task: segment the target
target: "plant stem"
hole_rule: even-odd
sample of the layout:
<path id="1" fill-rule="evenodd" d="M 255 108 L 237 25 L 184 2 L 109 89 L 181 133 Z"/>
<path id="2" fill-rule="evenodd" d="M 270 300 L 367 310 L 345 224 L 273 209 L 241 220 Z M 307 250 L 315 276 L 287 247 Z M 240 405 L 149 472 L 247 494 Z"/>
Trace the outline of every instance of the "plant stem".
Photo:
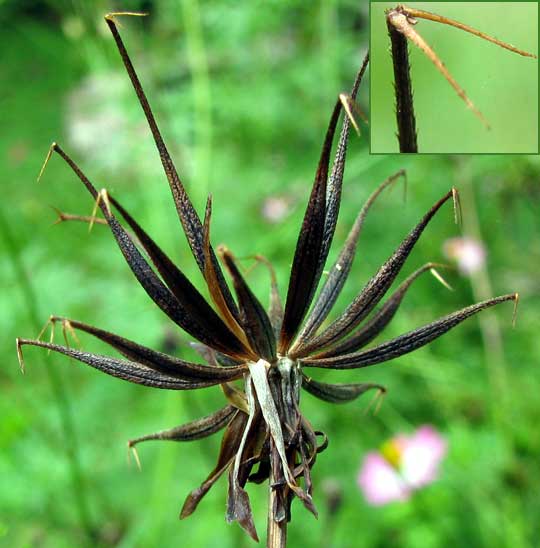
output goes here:
<path id="1" fill-rule="evenodd" d="M 497 432 L 504 441 L 510 459 L 517 459 L 515 448 L 515 423 L 521 419 L 516 412 L 508 374 L 508 364 L 505 355 L 503 332 L 498 315 L 489 309 L 486 314 L 479 316 L 478 320 L 483 342 L 486 369 L 491 395 L 490 400 L 492 418 Z M 474 238 L 479 241 L 483 241 L 480 222 L 477 209 L 477 202 L 469 162 L 461 158 L 458 162 L 463 203 L 467 204 L 466 215 L 463 216 L 463 233 Z M 514 515 L 522 516 L 522 508 L 511 508 L 511 499 L 507 498 L 503 503 L 502 519 L 500 524 L 501 538 L 512 538 L 512 545 L 517 547 L 520 543 L 516 538 L 517 528 Z M 492 285 L 488 270 L 485 264 L 481 269 L 470 275 L 471 286 L 475 302 L 490 298 L 493 294 Z"/>
<path id="2" fill-rule="evenodd" d="M 279 463 L 272 459 L 271 466 L 271 470 L 269 480 L 268 515 L 267 522 L 267 548 L 283 548 L 286 546 L 287 536 L 287 518 L 277 523 L 274 519 L 274 509 L 276 505 L 277 490 L 272 487 L 276 480 L 276 476 L 274 472 L 274 467 L 279 465 Z"/>
<path id="3" fill-rule="evenodd" d="M 416 125 L 413 102 L 412 85 L 410 77 L 410 70 L 407 39 L 402 33 L 395 29 L 387 17 L 387 26 L 391 42 L 392 59 L 393 63 L 395 92 L 396 100 L 396 118 L 398 130 L 398 137 L 400 152 L 411 153 L 418 153 L 417 140 Z"/>
<path id="4" fill-rule="evenodd" d="M 212 104 L 210 70 L 206 50 L 199 4 L 199 0 L 184 0 L 180 3 L 181 13 L 184 24 L 188 61 L 192 84 L 195 124 L 194 147 L 194 163 L 195 169 L 192 175 L 192 192 L 196 192 L 195 200 L 204 203 L 208 195 L 209 181 L 211 176 L 212 154 L 212 135 L 213 131 L 212 112 Z"/>
<path id="5" fill-rule="evenodd" d="M 495 422 L 506 436 L 510 422 L 508 418 L 511 414 L 511 404 L 509 390 L 509 386 L 502 331 L 498 317 L 493 311 L 485 311 L 488 312 L 478 318 L 483 342 L 487 370 L 492 392 L 492 399 L 493 405 L 492 410 Z M 482 242 L 481 226 L 478 217 L 476 205 L 476 200 L 468 164 L 462 161 L 459 164 L 462 186 L 462 195 L 464 203 L 467 204 L 467 215 L 463 216 L 463 233 Z M 490 298 L 493 294 L 492 286 L 487 267 L 483 266 L 479 271 L 474 273 L 470 278 L 474 299 L 478 301 Z"/>

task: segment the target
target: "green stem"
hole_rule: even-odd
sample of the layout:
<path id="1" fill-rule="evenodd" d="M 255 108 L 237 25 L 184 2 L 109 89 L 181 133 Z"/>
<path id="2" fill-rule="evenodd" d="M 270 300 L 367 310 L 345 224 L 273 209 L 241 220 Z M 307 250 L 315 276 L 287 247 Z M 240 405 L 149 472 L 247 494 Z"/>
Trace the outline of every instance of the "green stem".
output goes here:
<path id="1" fill-rule="evenodd" d="M 192 188 L 198 192 L 195 200 L 205 202 L 208 192 L 212 151 L 212 122 L 211 99 L 211 88 L 208 61 L 204 44 L 204 39 L 201 24 L 198 0 L 185 0 L 181 2 L 181 7 L 187 45 L 188 60 L 192 81 L 192 88 L 194 101 L 195 119 L 195 135 L 194 174 Z"/>
<path id="2" fill-rule="evenodd" d="M 508 378 L 508 365 L 506 360 L 501 325 L 497 314 L 493 310 L 488 310 L 478 318 L 482 339 L 487 373 L 490 390 L 491 414 L 497 431 L 506 444 L 507 449 L 512 456 L 514 452 L 513 431 L 513 423 L 516 419 L 513 415 L 512 395 Z M 458 177 L 461 183 L 460 188 L 464 206 L 463 225 L 463 233 L 479 241 L 483 241 L 480 221 L 478 217 L 475 194 L 468 160 L 460 159 L 458 163 Z M 470 278 L 474 301 L 484 300 L 493 296 L 492 283 L 487 269 L 484 265 L 479 271 L 472 274 Z M 514 517 L 508 507 L 508 497 L 500 502 L 503 508 L 498 508 L 499 514 L 502 518 L 499 531 L 501 542 L 514 537 L 514 530 L 519 530 Z M 519 547 L 519 542 L 513 540 L 510 545 Z M 480 514 L 483 508 L 481 502 L 477 510 Z M 515 514 L 522 515 L 522 509 L 518 509 Z M 485 498 L 491 501 L 490 495 L 486 493 Z M 489 535 L 483 532 L 484 539 Z"/>
<path id="3" fill-rule="evenodd" d="M 488 310 L 478 317 L 483 343 L 487 371 L 492 393 L 492 410 L 495 421 L 506 434 L 505 422 L 508 422 L 509 401 L 507 368 L 500 324 L 497 314 L 493 311 Z M 461 178 L 464 183 L 461 190 L 462 200 L 466 207 L 466 213 L 463 217 L 463 233 L 477 240 L 482 241 L 481 229 L 476 209 L 475 196 L 472 186 L 471 178 L 464 165 L 461 163 Z M 470 276 L 472 290 L 475 301 L 481 301 L 493 297 L 493 291 L 491 281 L 485 266 Z"/>
<path id="4" fill-rule="evenodd" d="M 319 83 L 320 92 L 331 96 L 335 94 L 340 85 L 338 66 L 336 62 L 336 44 L 338 37 L 338 31 L 337 8 L 335 0 L 324 0 L 320 2 L 319 13 L 319 31 L 320 41 L 318 57 L 322 71 L 321 74 L 322 79 Z"/>

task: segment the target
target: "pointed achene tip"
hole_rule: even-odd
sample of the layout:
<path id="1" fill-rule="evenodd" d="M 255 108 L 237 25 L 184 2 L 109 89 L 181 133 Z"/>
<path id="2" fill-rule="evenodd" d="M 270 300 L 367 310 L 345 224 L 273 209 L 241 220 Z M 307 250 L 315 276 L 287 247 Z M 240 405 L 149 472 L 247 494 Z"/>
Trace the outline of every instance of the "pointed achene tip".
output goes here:
<path id="1" fill-rule="evenodd" d="M 454 270 L 455 268 L 453 265 L 445 263 L 433 262 L 427 262 L 422 268 L 426 270 L 433 268 L 437 268 L 448 269 Z"/>
<path id="2" fill-rule="evenodd" d="M 429 270 L 433 277 L 446 288 L 450 291 L 454 291 L 454 289 L 446 280 L 436 269 L 434 266 L 430 266 Z M 452 268 L 448 265 L 440 264 L 436 266 L 440 267 L 438 268 Z M 435 265 L 435 262 L 430 264 Z"/>
<path id="3" fill-rule="evenodd" d="M 37 341 L 41 341 L 41 338 L 44 334 L 49 325 L 51 326 L 51 330 L 49 338 L 49 344 L 52 344 L 54 342 L 55 330 L 55 326 L 57 319 L 57 317 L 51 314 L 48 319 L 36 338 Z M 47 351 L 47 356 L 49 356 L 51 352 L 50 347 Z"/>
<path id="4" fill-rule="evenodd" d="M 268 271 L 269 271 L 272 282 L 273 283 L 277 283 L 277 278 L 275 270 L 272 264 L 268 258 L 263 255 L 259 254 L 253 255 L 253 259 L 259 263 L 260 263 L 267 267 Z"/>
<path id="5" fill-rule="evenodd" d="M 106 189 L 102 188 L 97 194 L 97 195 L 89 222 L 89 226 L 88 231 L 90 233 L 92 229 L 97 218 L 96 216 L 99 205 L 102 201 L 105 205 L 108 217 L 112 217 L 112 211 L 108 193 Z"/>
<path id="6" fill-rule="evenodd" d="M 390 189 L 389 192 L 393 192 L 394 184 L 400 177 L 403 181 L 403 201 L 404 205 L 407 201 L 408 185 L 408 180 L 407 169 L 402 168 L 389 178 Z"/>
<path id="7" fill-rule="evenodd" d="M 120 11 L 118 12 L 113 12 L 107 13 L 104 17 L 105 21 L 110 21 L 115 24 L 118 24 L 116 20 L 115 19 L 116 17 L 127 16 L 144 17 L 150 15 L 146 12 L 138 12 L 124 11 Z"/>
<path id="8" fill-rule="evenodd" d="M 397 181 L 401 179 L 403 182 L 403 201 L 404 205 L 407 201 L 408 185 L 408 181 L 407 170 L 404 168 L 402 168 L 387 178 L 372 195 L 374 199 L 378 196 L 379 192 L 382 192 L 385 188 L 389 187 L 388 193 L 391 193 L 395 187 Z"/>
<path id="9" fill-rule="evenodd" d="M 18 338 L 16 338 L 16 347 L 18 360 L 20 369 L 22 374 L 25 374 L 25 366 L 24 359 L 22 351 L 22 346 L 24 343 L 24 339 Z"/>
<path id="10" fill-rule="evenodd" d="M 498 39 L 479 30 L 457 21 L 438 14 L 410 7 L 400 3 L 395 9 L 404 13 L 407 17 L 410 24 L 416 24 L 416 18 L 421 18 L 448 25 L 459 29 L 474 35 L 482 39 L 495 44 L 502 48 L 525 57 L 537 59 L 537 55 L 518 48 L 509 43 Z"/>
<path id="11" fill-rule="evenodd" d="M 408 170 L 404 169 L 399 170 L 403 172 L 401 175 L 403 178 L 403 203 L 406 204 L 407 202 L 407 191 L 409 187 L 409 179 L 407 175 L 407 171 Z"/>
<path id="12" fill-rule="evenodd" d="M 512 327 L 515 328 L 517 315 L 517 310 L 519 302 L 520 297 L 518 292 L 514 292 L 516 293 L 512 293 L 497 297 L 484 302 L 489 306 L 491 306 L 502 303 L 502 302 L 513 301 L 514 303 L 512 318 Z"/>
<path id="13" fill-rule="evenodd" d="M 37 182 L 39 183 L 41 178 L 48 163 L 54 151 L 56 151 L 58 147 L 57 142 L 53 141 L 50 146 L 37 178 Z"/>
<path id="14" fill-rule="evenodd" d="M 513 294 L 514 306 L 512 320 L 512 327 L 515 328 L 516 324 L 517 314 L 517 310 L 519 302 L 519 293 L 517 292 Z"/>
<path id="15" fill-rule="evenodd" d="M 387 394 L 387 390 L 385 389 L 384 391 L 380 391 L 376 396 L 375 401 L 375 406 L 373 411 L 373 415 L 376 416 L 379 412 L 382 406 L 384 399 Z"/>
<path id="16" fill-rule="evenodd" d="M 76 333 L 74 328 L 69 319 L 55 317 L 57 321 L 61 321 L 62 325 L 62 330 L 66 347 L 70 347 L 68 336 L 68 332 L 74 340 L 79 350 L 82 346 L 80 340 Z"/>
<path id="17" fill-rule="evenodd" d="M 54 206 L 49 206 L 53 209 L 57 216 L 56 220 L 51 224 L 54 226 L 63 223 L 63 222 L 76 221 L 87 223 L 93 222 L 94 224 L 107 225 L 107 221 L 105 219 L 98 217 L 87 216 L 67 213 L 62 211 Z"/>
<path id="18" fill-rule="evenodd" d="M 226 257 L 230 257 L 234 259 L 234 257 L 232 253 L 228 247 L 224 244 L 219 244 L 216 249 L 217 252 L 219 256 L 223 258 Z"/>
<path id="19" fill-rule="evenodd" d="M 211 217 L 212 211 L 213 197 L 211 193 L 209 193 L 206 200 L 205 211 L 205 221 Z"/>
<path id="20" fill-rule="evenodd" d="M 388 389 L 383 385 L 378 384 L 374 384 L 373 387 L 377 389 L 380 395 L 385 395 L 388 393 Z"/>
<path id="21" fill-rule="evenodd" d="M 127 443 L 127 459 L 128 465 L 131 465 L 131 457 L 132 453 L 138 470 L 139 470 L 140 473 L 142 470 L 141 462 L 139 457 L 138 452 L 135 446 L 136 442 L 135 440 L 129 440 Z"/>
<path id="22" fill-rule="evenodd" d="M 68 337 L 68 332 L 74 340 L 78 348 L 82 347 L 80 340 L 75 331 L 72 324 L 69 319 L 60 316 L 50 315 L 46 323 L 37 336 L 36 340 L 40 341 L 47 328 L 51 325 L 51 333 L 49 339 L 49 344 L 54 343 L 55 327 L 58 322 L 62 324 L 62 331 L 66 345 L 69 348 L 70 347 Z M 51 349 L 48 349 L 47 354 L 50 354 Z"/>
<path id="23" fill-rule="evenodd" d="M 43 327 L 38 334 L 36 339 L 39 341 L 42 337 L 49 326 L 50 325 L 52 325 L 51 333 L 49 342 L 52 343 L 54 338 L 54 327 L 56 319 L 55 315 L 50 315 Z"/>
<path id="24" fill-rule="evenodd" d="M 480 121 L 483 125 L 484 127 L 487 131 L 491 131 L 492 130 L 492 126 L 491 125 L 487 119 L 479 109 L 469 100 L 470 101 L 465 101 L 467 106 Z"/>
<path id="25" fill-rule="evenodd" d="M 66 220 L 66 214 L 56 207 L 51 205 L 51 210 L 52 208 L 56 215 L 56 220 L 52 223 L 53 226 L 59 224 L 60 224 Z M 39 176 L 38 178 L 38 183 L 39 181 Z"/>
<path id="26" fill-rule="evenodd" d="M 381 407 L 383 401 L 388 392 L 387 388 L 381 385 L 373 385 L 373 388 L 377 388 L 377 391 L 372 398 L 366 407 L 363 413 L 366 416 L 372 407 L 373 409 L 373 416 L 377 415 Z"/>
<path id="27" fill-rule="evenodd" d="M 353 111 L 355 111 L 362 120 L 367 124 L 367 120 L 365 116 L 358 106 L 348 94 L 342 93 L 339 95 L 339 99 L 346 115 L 356 132 L 358 136 L 361 136 L 360 128 Z"/>
<path id="28" fill-rule="evenodd" d="M 459 192 L 456 187 L 452 187 L 452 196 L 454 208 L 454 216 L 455 224 L 459 227 L 461 227 L 462 221 L 462 213 L 461 202 Z"/>
<path id="29" fill-rule="evenodd" d="M 428 262 L 421 267 L 412 274 L 407 279 L 405 283 L 407 283 L 407 288 L 420 276 L 425 272 L 429 271 L 435 279 L 445 287 L 451 291 L 453 291 L 453 288 L 440 273 L 436 270 L 437 268 L 444 269 L 454 270 L 455 268 L 451 265 L 443 263 L 432 262 Z"/>

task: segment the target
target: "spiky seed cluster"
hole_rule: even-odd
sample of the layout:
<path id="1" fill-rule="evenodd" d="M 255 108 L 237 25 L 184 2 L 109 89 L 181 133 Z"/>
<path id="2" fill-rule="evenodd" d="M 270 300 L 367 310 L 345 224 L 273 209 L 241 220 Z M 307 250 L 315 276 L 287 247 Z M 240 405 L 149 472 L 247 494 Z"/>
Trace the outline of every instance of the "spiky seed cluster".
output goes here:
<path id="1" fill-rule="evenodd" d="M 206 360 L 207 364 L 192 363 L 154 350 L 110 332 L 74 320 L 52 317 L 51 322 L 61 321 L 67 329 L 87 332 L 123 354 L 123 359 L 94 354 L 39 340 L 17 339 L 17 351 L 22 365 L 22 345 L 33 345 L 64 354 L 108 374 L 138 384 L 170 390 L 188 390 L 220 385 L 229 404 L 210 415 L 180 427 L 130 440 L 130 446 L 149 439 L 187 441 L 205 437 L 225 429 L 216 466 L 202 484 L 187 496 L 180 517 L 188 517 L 218 478 L 228 470 L 229 478 L 227 520 L 237 521 L 254 539 L 258 539 L 245 486 L 248 481 L 258 483 L 270 480 L 273 522 L 282 524 L 290 520 L 290 506 L 295 495 L 313 512 L 311 470 L 318 454 L 326 447 L 326 435 L 315 430 L 299 410 L 301 388 L 322 400 L 334 403 L 350 402 L 370 389 L 385 391 L 381 385 L 369 383 L 333 384 L 318 382 L 304 373 L 306 368 L 350 369 L 368 366 L 401 356 L 426 344 L 477 312 L 502 302 L 517 299 L 517 295 L 510 294 L 473 305 L 379 345 L 362 351 L 389 323 L 414 279 L 438 265 L 428 263 L 409 276 L 377 311 L 373 312 L 395 279 L 423 231 L 440 207 L 456 194 L 451 189 L 423 217 L 339 317 L 327 327 L 322 327 L 348 276 L 366 213 L 378 195 L 404 172 L 396 173 L 377 188 L 360 212 L 337 259 L 314 300 L 333 237 L 338 215 L 350 123 L 349 117 L 344 117 L 333 166 L 329 168 L 332 143 L 343 104 L 352 105 L 369 59 L 366 55 L 347 101 L 337 100 L 330 121 L 294 255 L 285 308 L 282 307 L 272 269 L 270 308 L 266 311 L 245 281 L 230 250 L 220 246 L 217 251 L 233 283 L 236 300 L 228 287 L 210 241 L 211 200 L 207 204 L 204 220 L 200 220 L 184 188 L 156 124 L 155 119 L 112 16 L 105 17 L 152 132 L 187 240 L 204 278 L 214 307 L 209 303 L 147 233 L 112 195 L 98 190 L 59 145 L 53 144 L 49 155 L 55 152 L 65 160 L 97 203 L 130 269 L 152 300 L 176 324 L 200 342 L 193 345 Z M 117 211 L 131 232 L 125 230 L 113 211 Z M 243 378 L 243 391 L 232 382 Z M 154 267 L 147 261 L 139 249 L 143 248 Z"/>

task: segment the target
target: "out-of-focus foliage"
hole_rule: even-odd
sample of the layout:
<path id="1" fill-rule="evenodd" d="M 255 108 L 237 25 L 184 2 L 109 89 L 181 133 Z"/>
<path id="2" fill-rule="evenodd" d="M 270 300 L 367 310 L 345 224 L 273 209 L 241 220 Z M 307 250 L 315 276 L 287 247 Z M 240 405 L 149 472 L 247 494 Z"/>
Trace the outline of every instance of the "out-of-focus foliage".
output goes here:
<path id="1" fill-rule="evenodd" d="M 219 437 L 191 444 L 156 443 L 141 447 L 142 473 L 126 465 L 125 442 L 131 437 L 179 424 L 210 412 L 224 401 L 219 389 L 176 394 L 130 385 L 37 350 L 26 350 L 27 375 L 19 373 L 13 339 L 38 335 L 25 301 L 23 280 L 16 271 L 5 224 L 37 297 L 33 303 L 42 324 L 52 312 L 101 326 L 156 348 L 175 348 L 179 355 L 193 358 L 185 335 L 175 332 L 138 287 L 105 228 L 74 223 L 54 226 L 54 206 L 71 213 L 90 214 L 93 204 L 67 167 L 54 157 L 39 185 L 34 181 L 50 141 L 56 140 L 72 153 L 98 187 L 108 187 L 197 283 L 201 280 L 181 230 L 144 120 L 101 16 L 112 7 L 101 3 L 4 3 L 1 8 L 3 64 L 0 72 L 2 221 L 0 256 L 1 306 L 0 545 L 64 547 L 84 544 L 85 536 L 73 498 L 69 460 L 54 395 L 46 374 L 46 360 L 62 380 L 79 441 L 79 459 L 90 518 L 98 538 L 92 545 L 147 546 L 225 546 L 249 545 L 237 527 L 224 524 L 225 481 L 206 497 L 196 515 L 181 523 L 176 519 L 184 496 L 203 479 L 216 454 Z M 377 183 L 400 168 L 408 169 L 409 185 L 406 205 L 399 190 L 383 195 L 368 218 L 353 273 L 339 302 L 348 303 L 429 206 L 454 184 L 462 190 L 464 226 L 487 245 L 487 278 L 470 282 L 451 273 L 445 274 L 456 290 L 450 293 L 429 276 L 418 281 L 385 334 L 393 336 L 481 298 L 489 280 L 493 295 L 519 290 L 521 298 L 517 327 L 512 331 L 510 304 L 473 319 L 429 347 L 384 366 L 349 372 L 324 372 L 316 377 L 338 382 L 375 381 L 387 385 L 389 393 L 378 415 L 363 414 L 367 401 L 338 407 L 325 404 L 305 395 L 301 404 L 314 426 L 328 432 L 331 445 L 314 467 L 315 499 L 321 514 L 317 522 L 299 505 L 294 505 L 288 545 L 383 546 L 529 546 L 538 538 L 540 418 L 536 387 L 538 382 L 540 282 L 539 157 L 510 156 L 440 157 L 369 156 L 365 136 L 352 138 L 336 245 L 342 242 L 359 208 Z M 337 93 L 348 89 L 367 44 L 367 6 L 355 2 L 273 3 L 190 2 L 128 2 L 117 8 L 150 10 L 150 18 L 123 20 L 125 39 L 186 184 L 200 211 L 208 192 L 214 194 L 213 241 L 226 243 L 239 257 L 262 252 L 276 265 L 282 293 L 328 118 Z M 403 504 L 371 509 L 354 484 L 362 455 L 399 431 L 409 431 L 428 421 L 447 436 L 449 452 L 438 481 Z M 442 242 L 459 232 L 447 207 L 431 225 L 406 264 L 402 278 L 428 260 L 443 261 Z M 281 221 L 269 224 L 260 211 L 267 198 L 282 195 L 293 209 Z M 250 486 L 256 519 L 261 529 L 266 515 L 266 487 Z M 248 275 L 261 300 L 267 298 L 268 274 L 259 266 Z M 104 351 L 95 341 L 82 337 L 83 348 Z M 338 490 L 342 503 L 333 514 L 328 510 Z M 367 109 L 366 88 L 359 101 Z"/>

